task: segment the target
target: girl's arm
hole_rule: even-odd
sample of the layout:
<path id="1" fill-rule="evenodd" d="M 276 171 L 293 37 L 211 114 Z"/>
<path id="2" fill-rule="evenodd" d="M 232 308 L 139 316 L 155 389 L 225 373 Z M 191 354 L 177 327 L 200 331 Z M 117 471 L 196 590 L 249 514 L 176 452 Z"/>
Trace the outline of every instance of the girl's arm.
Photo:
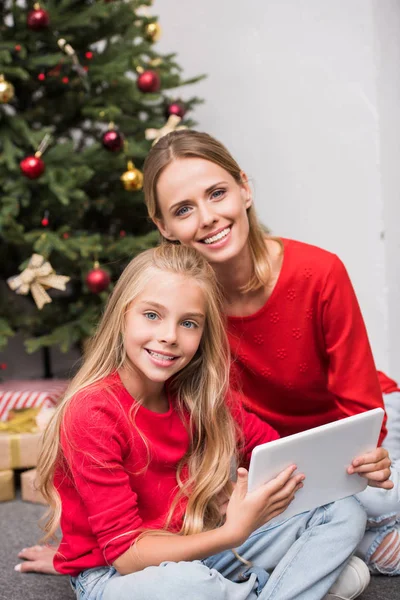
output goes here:
<path id="1" fill-rule="evenodd" d="M 245 469 L 238 469 L 238 477 L 236 485 L 228 504 L 225 523 L 220 528 L 196 534 L 184 536 L 176 535 L 161 535 L 153 534 L 145 535 L 118 558 L 114 561 L 113 565 L 121 575 L 135 572 L 150 566 L 157 566 L 164 561 L 189 561 L 203 559 L 223 551 L 240 546 L 247 539 L 251 533 L 285 510 L 297 491 L 302 485 L 301 481 L 305 478 L 302 474 L 292 475 L 297 467 L 291 466 L 285 470 L 272 480 L 251 493 L 247 493 L 247 482 L 248 474 Z"/>
<path id="2" fill-rule="evenodd" d="M 353 287 L 343 264 L 339 259 L 335 257 L 321 294 L 321 318 L 324 343 L 328 361 L 328 388 L 335 396 L 345 416 L 349 416 L 378 407 L 384 408 L 381 390 L 364 322 Z M 387 450 L 378 447 L 374 452 L 356 458 L 347 472 L 358 473 L 367 478 L 369 485 L 389 489 L 394 485 L 389 481 L 390 473 L 390 461 Z M 380 437 L 381 444 L 386 434 L 386 415 Z"/>

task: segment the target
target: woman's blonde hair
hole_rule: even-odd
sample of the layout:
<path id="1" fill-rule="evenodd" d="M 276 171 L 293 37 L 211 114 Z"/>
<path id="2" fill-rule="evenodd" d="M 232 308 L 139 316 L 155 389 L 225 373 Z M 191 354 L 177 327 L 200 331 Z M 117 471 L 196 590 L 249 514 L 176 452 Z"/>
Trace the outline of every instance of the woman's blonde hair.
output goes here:
<path id="1" fill-rule="evenodd" d="M 189 429 L 191 440 L 189 451 L 180 464 L 177 473 L 177 483 L 179 490 L 168 516 L 167 527 L 181 498 L 187 497 L 187 507 L 181 533 L 189 534 L 216 527 L 221 521 L 216 495 L 220 492 L 229 492 L 231 462 L 236 456 L 238 433 L 226 401 L 228 386 L 230 357 L 222 313 L 222 303 L 214 272 L 205 259 L 193 249 L 178 245 L 166 244 L 142 253 L 132 260 L 123 272 L 110 297 L 96 333 L 86 353 L 83 364 L 71 382 L 63 400 L 45 432 L 43 446 L 38 465 L 40 488 L 50 507 L 45 528 L 45 539 L 53 538 L 61 516 L 61 501 L 54 484 L 55 469 L 63 463 L 60 441 L 60 433 L 63 428 L 63 416 L 73 397 L 83 389 L 87 390 L 124 365 L 126 360 L 124 345 L 125 316 L 132 302 L 156 274 L 160 278 L 160 272 L 176 273 L 195 280 L 203 290 L 206 302 L 206 316 L 204 330 L 198 350 L 189 364 L 172 378 L 169 387 L 180 412 L 188 411 L 190 418 Z M 181 475 L 184 464 L 188 465 L 188 477 L 183 480 Z M 69 433 L 64 431 L 66 440 Z"/>
<path id="2" fill-rule="evenodd" d="M 150 218 L 154 221 L 161 220 L 162 216 L 159 209 L 157 194 L 157 183 L 162 172 L 171 162 L 177 159 L 192 158 L 200 158 L 215 163 L 228 172 L 239 185 L 243 184 L 242 172 L 238 164 L 224 145 L 208 134 L 191 130 L 179 130 L 168 134 L 162 137 L 151 150 L 147 156 L 144 165 L 144 196 Z M 260 224 L 253 203 L 247 210 L 249 225 L 249 245 L 253 267 L 253 273 L 247 285 L 242 289 L 243 293 L 256 290 L 267 285 L 270 275 L 270 268 L 267 248 L 265 243 L 266 229 Z"/>

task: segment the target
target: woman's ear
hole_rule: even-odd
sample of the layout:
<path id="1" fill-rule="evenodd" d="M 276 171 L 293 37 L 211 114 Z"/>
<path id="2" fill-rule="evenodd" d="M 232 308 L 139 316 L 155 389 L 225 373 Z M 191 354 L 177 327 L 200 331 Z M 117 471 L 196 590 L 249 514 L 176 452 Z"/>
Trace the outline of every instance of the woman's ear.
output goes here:
<path id="1" fill-rule="evenodd" d="M 245 172 L 241 171 L 240 175 L 241 177 L 241 184 L 240 184 L 243 194 L 245 204 L 245 208 L 248 209 L 252 204 L 252 191 L 249 184 L 248 179 L 248 178 Z"/>
<path id="2" fill-rule="evenodd" d="M 177 240 L 176 238 L 172 236 L 168 229 L 166 228 L 162 219 L 157 219 L 156 217 L 153 221 L 161 234 L 163 237 L 172 242 Z"/>

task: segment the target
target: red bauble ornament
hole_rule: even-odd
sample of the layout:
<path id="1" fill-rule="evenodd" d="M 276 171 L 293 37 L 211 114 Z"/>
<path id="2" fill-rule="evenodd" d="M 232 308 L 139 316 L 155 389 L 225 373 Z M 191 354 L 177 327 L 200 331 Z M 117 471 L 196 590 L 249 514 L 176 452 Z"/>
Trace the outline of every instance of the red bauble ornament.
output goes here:
<path id="1" fill-rule="evenodd" d="M 38 80 L 40 81 L 44 81 L 46 78 L 46 77 L 44 73 L 40 73 L 38 76 Z"/>
<path id="2" fill-rule="evenodd" d="M 102 143 L 105 149 L 110 150 L 108 151 L 115 152 L 121 150 L 124 142 L 123 137 L 116 129 L 110 129 L 104 133 L 102 137 Z"/>
<path id="3" fill-rule="evenodd" d="M 99 293 L 105 290 L 109 286 L 110 282 L 110 277 L 108 273 L 99 267 L 96 267 L 89 272 L 86 278 L 86 283 L 89 289 L 93 293 Z"/>
<path id="4" fill-rule="evenodd" d="M 20 162 L 20 167 L 22 172 L 27 178 L 32 179 L 36 179 L 41 176 L 45 169 L 45 164 L 43 160 L 39 157 L 35 156 L 29 156 L 25 158 Z"/>
<path id="5" fill-rule="evenodd" d="M 88 50 L 85 54 L 86 59 L 91 60 L 93 57 L 93 52 L 89 51 Z"/>
<path id="6" fill-rule="evenodd" d="M 49 219 L 46 217 L 44 217 L 41 221 L 42 226 L 47 227 L 49 223 Z"/>
<path id="7" fill-rule="evenodd" d="M 167 106 L 166 112 L 166 116 L 167 118 L 172 115 L 175 115 L 181 117 L 179 118 L 183 118 L 186 112 L 186 108 L 185 108 L 184 104 L 178 101 L 175 101 Z"/>
<path id="8" fill-rule="evenodd" d="M 46 10 L 39 8 L 29 11 L 27 18 L 27 24 L 30 29 L 34 31 L 38 31 L 46 28 L 49 26 L 50 22 L 49 14 Z"/>
<path id="9" fill-rule="evenodd" d="M 159 75 L 155 71 L 147 70 L 140 74 L 137 80 L 137 85 L 140 91 L 147 93 L 155 93 L 160 89 L 161 83 Z"/>
<path id="10" fill-rule="evenodd" d="M 15 47 L 15 51 L 18 52 L 20 52 L 22 48 L 21 45 L 17 44 Z"/>

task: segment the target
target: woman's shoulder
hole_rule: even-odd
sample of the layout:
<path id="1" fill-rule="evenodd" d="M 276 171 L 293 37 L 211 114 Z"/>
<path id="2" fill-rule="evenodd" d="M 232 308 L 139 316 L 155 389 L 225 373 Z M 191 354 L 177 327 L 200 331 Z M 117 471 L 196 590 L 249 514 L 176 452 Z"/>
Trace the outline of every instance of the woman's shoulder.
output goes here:
<path id="1" fill-rule="evenodd" d="M 296 267 L 302 266 L 306 269 L 316 270 L 317 272 L 326 273 L 327 269 L 330 269 L 337 264 L 342 264 L 342 263 L 338 256 L 332 252 L 312 244 L 296 240 L 285 238 L 280 238 L 282 241 L 284 249 L 284 260 Z"/>

